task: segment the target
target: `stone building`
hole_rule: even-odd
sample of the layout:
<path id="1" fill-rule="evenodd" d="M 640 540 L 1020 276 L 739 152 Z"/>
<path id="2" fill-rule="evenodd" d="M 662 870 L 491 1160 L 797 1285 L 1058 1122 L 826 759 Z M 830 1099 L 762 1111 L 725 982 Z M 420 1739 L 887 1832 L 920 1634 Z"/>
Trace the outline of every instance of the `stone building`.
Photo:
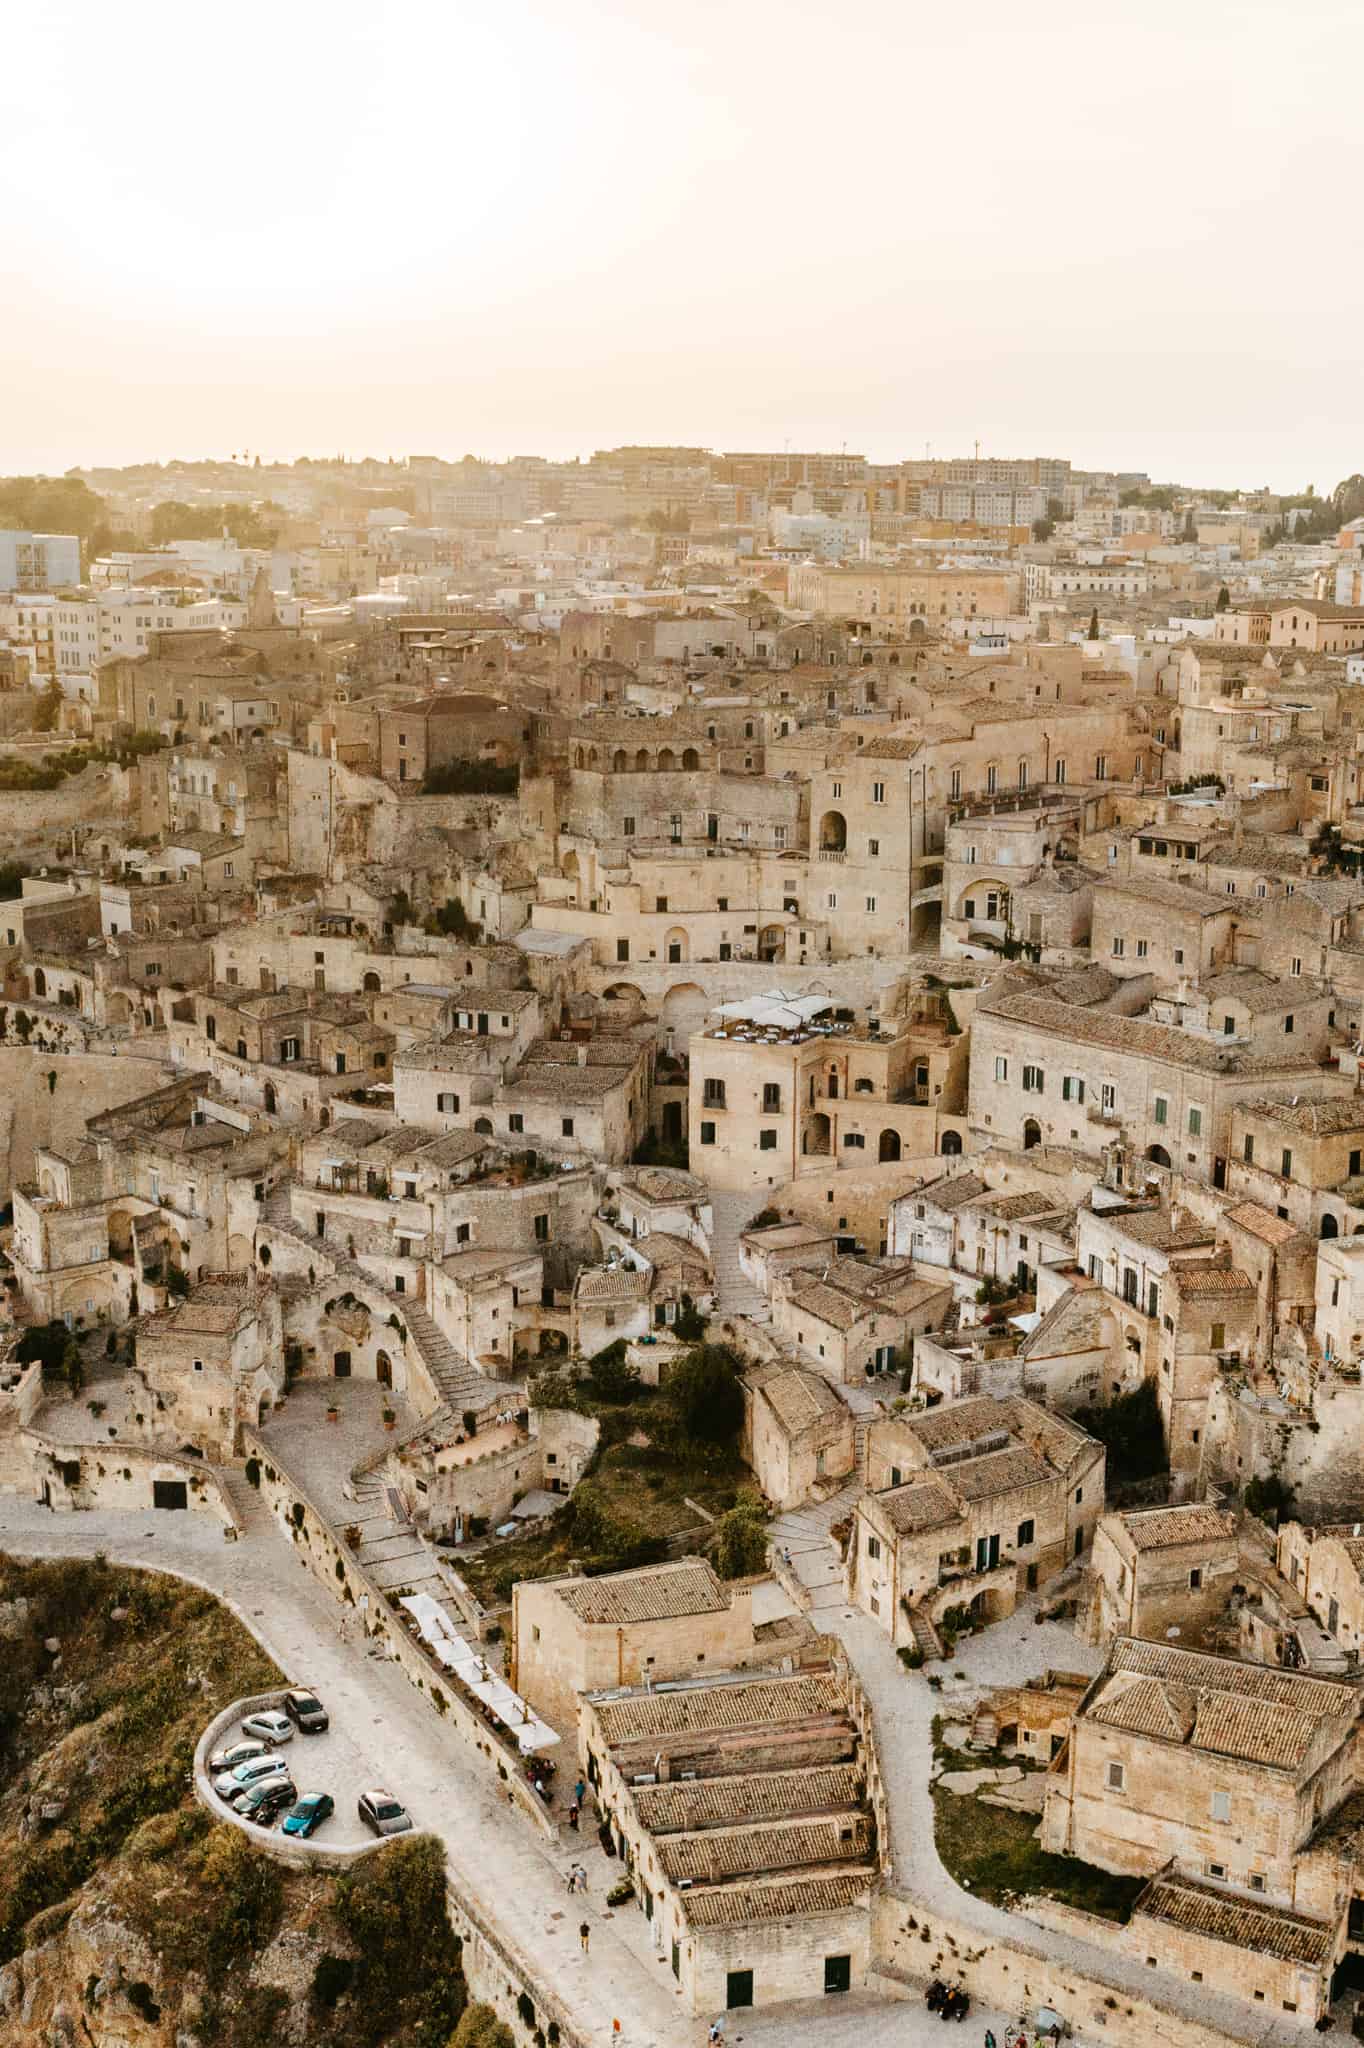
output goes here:
<path id="1" fill-rule="evenodd" d="M 1089 1564 L 1089 1601 L 1086 1618 L 1089 1640 L 1104 1644 L 1116 1635 L 1162 1640 L 1171 1632 L 1195 1633 L 1224 1610 L 1238 1577 L 1239 1547 L 1235 1516 L 1210 1505 L 1192 1505 L 1104 1515 L 1096 1526 Z"/>
<path id="2" fill-rule="evenodd" d="M 856 1434 L 852 1412 L 825 1375 L 793 1364 L 777 1362 L 751 1367 L 744 1377 L 745 1419 L 741 1450 L 766 1498 L 781 1512 L 832 1492 L 851 1476 L 856 1466 Z"/>
<path id="3" fill-rule="evenodd" d="M 865 1468 L 867 1490 L 856 1504 L 846 1560 L 848 1598 L 890 1635 L 892 1643 L 937 1653 L 936 1626 L 950 1608 L 968 1612 L 979 1622 L 1012 1614 L 1021 1593 L 1043 1583 L 1085 1552 L 1104 1505 L 1104 1448 L 1076 1425 L 1021 1397 L 981 1397 L 874 1421 L 868 1433 Z"/>
<path id="4" fill-rule="evenodd" d="M 575 1728 L 584 1694 L 693 1676 L 701 1666 L 708 1671 L 731 1670 L 763 1661 L 755 1640 L 750 1587 L 721 1583 L 708 1561 L 694 1557 L 593 1578 L 570 1577 L 518 1582 L 513 1591 L 510 1682 L 544 1715 L 562 1729 Z"/>
<path id="5" fill-rule="evenodd" d="M 859 1988 L 866 1982 L 871 1956 L 871 1894 L 880 1873 L 885 1833 L 881 1791 L 868 1714 L 851 1675 L 825 1664 L 783 1676 L 693 1678 L 662 1690 L 613 1692 L 585 1700 L 579 1732 L 584 1769 L 635 1887 L 638 1908 L 653 1925 L 660 1958 L 670 1967 L 691 2014 L 736 2011 Z"/>

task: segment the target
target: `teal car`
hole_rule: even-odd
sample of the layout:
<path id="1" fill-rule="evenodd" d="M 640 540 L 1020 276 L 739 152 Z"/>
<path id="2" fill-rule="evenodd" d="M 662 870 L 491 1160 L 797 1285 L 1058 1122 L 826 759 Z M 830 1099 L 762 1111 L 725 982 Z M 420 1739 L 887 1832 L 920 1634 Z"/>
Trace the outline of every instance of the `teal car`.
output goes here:
<path id="1" fill-rule="evenodd" d="M 282 1824 L 282 1834 L 305 1838 L 310 1837 L 335 1811 L 332 1795 L 320 1792 L 303 1795 L 286 1815 Z"/>

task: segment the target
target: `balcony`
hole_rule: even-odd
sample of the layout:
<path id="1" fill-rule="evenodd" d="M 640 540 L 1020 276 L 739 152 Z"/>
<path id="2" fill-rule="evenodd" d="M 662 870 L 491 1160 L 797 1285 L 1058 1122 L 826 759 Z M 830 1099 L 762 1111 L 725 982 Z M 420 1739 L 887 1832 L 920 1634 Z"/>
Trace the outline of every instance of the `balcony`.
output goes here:
<path id="1" fill-rule="evenodd" d="M 821 848 L 817 850 L 816 857 L 820 862 L 843 864 L 846 859 L 846 851 L 842 849 L 827 849 Z"/>

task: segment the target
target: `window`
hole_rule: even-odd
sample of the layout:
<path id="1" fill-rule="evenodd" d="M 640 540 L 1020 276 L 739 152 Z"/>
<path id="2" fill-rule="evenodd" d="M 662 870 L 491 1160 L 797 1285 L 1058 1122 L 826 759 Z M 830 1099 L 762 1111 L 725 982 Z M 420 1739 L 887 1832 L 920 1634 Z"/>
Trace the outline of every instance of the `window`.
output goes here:
<path id="1" fill-rule="evenodd" d="M 1065 757 L 1058 757 L 1053 766 L 1053 781 L 1058 785 L 1065 785 L 1067 777 L 1067 765 Z"/>
<path id="2" fill-rule="evenodd" d="M 700 1144 L 705 1145 L 713 1145 L 715 1141 L 715 1133 L 716 1127 L 713 1121 L 703 1121 L 700 1126 Z"/>
<path id="3" fill-rule="evenodd" d="M 1042 1093 L 1044 1088 L 1044 1071 L 1040 1066 L 1025 1064 L 1022 1073 L 1022 1085 L 1025 1092 Z"/>
<path id="4" fill-rule="evenodd" d="M 636 819 L 632 816 L 625 816 L 622 821 L 622 835 L 628 837 L 635 836 L 636 828 Z"/>
<path id="5" fill-rule="evenodd" d="M 763 1085 L 762 1106 L 764 1113 L 775 1113 L 781 1110 L 781 1084 L 768 1082 Z"/>
<path id="6" fill-rule="evenodd" d="M 997 769 L 996 764 L 992 763 L 987 766 L 986 775 L 986 794 L 992 794 L 997 792 Z"/>
<path id="7" fill-rule="evenodd" d="M 1120 1791 L 1125 1790 L 1125 1767 L 1121 1762 L 1109 1761 L 1107 1768 L 1107 1784 L 1109 1789 Z"/>
<path id="8" fill-rule="evenodd" d="M 1195 1567 L 1190 1569 L 1189 1576 L 1189 1591 L 1198 1591 L 1202 1589 L 1203 1577 L 1202 1568 Z M 1216 1801 L 1219 1795 L 1214 1794 L 1214 1817 L 1218 1817 L 1216 1813 Z M 1229 1816 L 1223 1815 L 1219 1817 L 1225 1818 Z"/>
<path id="9" fill-rule="evenodd" d="M 630 941 L 625 938 L 619 938 L 616 943 L 616 960 L 621 963 L 628 962 L 630 957 Z"/>
<path id="10" fill-rule="evenodd" d="M 1226 1337 L 1225 1324 L 1221 1322 L 1213 1322 L 1210 1327 L 1210 1348 L 1215 1351 L 1225 1348 Z"/>
<path id="11" fill-rule="evenodd" d="M 885 802 L 885 786 L 883 782 L 875 781 L 872 785 L 872 803 L 879 805 Z"/>
<path id="12" fill-rule="evenodd" d="M 443 1092 L 437 1095 L 436 1106 L 439 1114 L 453 1114 L 458 1112 L 460 1105 L 460 1099 L 457 1093 Z"/>
<path id="13" fill-rule="evenodd" d="M 1251 1872 L 1248 1881 L 1250 1891 L 1256 1893 L 1264 1893 L 1266 1886 L 1266 1879 L 1264 1874 L 1259 1872 Z M 1256 1998 L 1263 1998 L 1263 1993 L 1256 1992 Z"/>
<path id="14" fill-rule="evenodd" d="M 1018 1525 L 1016 1537 L 1016 1547 L 1021 1549 L 1027 1547 L 1033 1543 L 1035 1535 L 1035 1522 L 1030 1518 L 1023 1521 Z"/>
<path id="15" fill-rule="evenodd" d="M 879 857 L 879 839 L 871 838 L 868 842 L 868 857 L 874 859 Z"/>
<path id="16" fill-rule="evenodd" d="M 1208 1866 L 1208 1874 L 1210 1878 L 1220 1881 L 1224 1881 L 1227 1874 L 1227 1868 L 1225 1864 L 1211 1861 Z"/>
<path id="17" fill-rule="evenodd" d="M 1294 1032 L 1294 1015 L 1290 1013 L 1285 1017 L 1284 1024 L 1284 1030 L 1285 1034 L 1292 1035 Z"/>
<path id="18" fill-rule="evenodd" d="M 1184 961 L 1184 952 L 1182 948 L 1175 948 L 1173 957 L 1175 965 L 1182 965 Z"/>
<path id="19" fill-rule="evenodd" d="M 725 1108 L 725 1082 L 722 1078 L 708 1077 L 703 1082 L 703 1105 L 710 1108 Z"/>
<path id="20" fill-rule="evenodd" d="M 548 1241 L 550 1234 L 550 1220 L 547 1212 L 534 1216 L 534 1236 L 536 1241 L 543 1242 Z"/>
<path id="21" fill-rule="evenodd" d="M 880 1539 L 875 1536 L 868 1536 L 867 1543 L 867 1556 L 873 1559 L 878 1559 L 881 1555 L 881 1546 Z"/>
<path id="22" fill-rule="evenodd" d="M 1143 959 L 1147 957 L 1148 951 L 1148 941 L 1143 938 L 1137 940 L 1136 947 L 1136 954 L 1139 959 Z"/>
<path id="23" fill-rule="evenodd" d="M 1008 1057 L 1000 1055 L 995 1057 L 995 1082 L 1007 1082 L 1009 1070 Z"/>
<path id="24" fill-rule="evenodd" d="M 665 895 L 656 897 L 655 906 L 656 912 L 666 913 L 668 909 L 668 899 Z"/>
<path id="25" fill-rule="evenodd" d="M 1063 1075 L 1061 1094 L 1064 1101 L 1082 1104 L 1085 1099 L 1085 1080 L 1079 1076 Z"/>
<path id="26" fill-rule="evenodd" d="M 865 899 L 865 905 L 867 913 L 875 913 L 876 909 L 877 900 L 875 896 L 870 896 Z"/>
<path id="27" fill-rule="evenodd" d="M 1302 973 L 1302 961 L 1300 956 L 1293 956 L 1290 962 L 1290 975 L 1294 977 L 1300 977 Z"/>
<path id="28" fill-rule="evenodd" d="M 1115 958 L 1123 957 L 1125 950 L 1125 939 L 1119 935 L 1114 935 L 1111 942 L 1111 956 Z"/>
<path id="29" fill-rule="evenodd" d="M 949 780 L 949 795 L 951 799 L 959 799 L 961 795 L 962 781 L 962 770 L 958 765 L 950 769 Z"/>
<path id="30" fill-rule="evenodd" d="M 1157 1095 L 1154 1101 L 1153 1120 L 1156 1125 L 1165 1126 L 1168 1121 L 1168 1112 L 1169 1106 L 1168 1099 L 1162 1095 Z"/>
<path id="31" fill-rule="evenodd" d="M 1293 1167 L 1293 1155 L 1291 1149 L 1285 1148 L 1281 1152 L 1281 1176 L 1285 1178 L 1291 1178 Z"/>
<path id="32" fill-rule="evenodd" d="M 524 1115 L 519 1112 L 511 1112 L 509 1116 L 508 1124 L 509 1132 L 513 1134 L 520 1134 L 524 1132 Z"/>
<path id="33" fill-rule="evenodd" d="M 1095 767 L 1095 779 L 1101 781 L 1107 778 L 1108 767 L 1107 756 L 1101 753 L 1096 756 Z"/>
<path id="34" fill-rule="evenodd" d="M 865 1149 L 865 1135 L 857 1132 L 844 1133 L 843 1144 L 846 1149 Z"/>
<path id="35" fill-rule="evenodd" d="M 774 1129 L 765 1129 L 760 1132 L 759 1145 L 761 1150 L 773 1150 L 777 1148 L 778 1140 L 778 1132 Z"/>
<path id="36" fill-rule="evenodd" d="M 563 1117 L 561 1120 L 561 1135 L 566 1138 L 574 1136 L 574 1119 L 571 1117 Z"/>
<path id="37" fill-rule="evenodd" d="M 1188 1112 L 1188 1135 L 1197 1136 L 1201 1135 L 1202 1123 L 1202 1111 L 1200 1107 L 1191 1107 Z"/>
<path id="38" fill-rule="evenodd" d="M 1101 1086 L 1101 1106 L 1104 1113 L 1113 1113 L 1116 1109 L 1116 1084 L 1104 1083 Z"/>

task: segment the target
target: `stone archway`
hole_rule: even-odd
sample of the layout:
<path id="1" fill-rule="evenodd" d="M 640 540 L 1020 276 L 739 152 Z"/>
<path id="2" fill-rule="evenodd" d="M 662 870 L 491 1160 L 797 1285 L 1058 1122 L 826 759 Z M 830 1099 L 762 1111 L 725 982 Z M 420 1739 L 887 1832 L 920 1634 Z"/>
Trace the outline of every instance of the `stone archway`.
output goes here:
<path id="1" fill-rule="evenodd" d="M 1325 1212 L 1321 1219 L 1319 1235 L 1321 1239 L 1333 1239 L 1339 1235 L 1339 1226 L 1337 1218 L 1329 1212 Z"/>
<path id="2" fill-rule="evenodd" d="M 809 1156 L 828 1156 L 831 1151 L 831 1125 L 829 1116 L 822 1112 L 815 1112 L 806 1119 L 802 1134 L 802 1154 Z"/>
<path id="3" fill-rule="evenodd" d="M 878 1149 L 878 1163 L 886 1163 L 898 1161 L 901 1157 L 902 1147 L 899 1133 L 891 1128 L 881 1132 Z"/>
<path id="4" fill-rule="evenodd" d="M 372 970 L 366 972 L 363 978 L 362 987 L 364 992 L 376 993 L 381 991 L 381 979 L 378 973 Z"/>
<path id="5" fill-rule="evenodd" d="M 960 1156 L 962 1152 L 962 1140 L 961 1135 L 957 1130 L 948 1129 L 942 1133 L 939 1147 L 941 1156 Z"/>
<path id="6" fill-rule="evenodd" d="M 819 850 L 825 852 L 845 852 L 847 845 L 847 823 L 844 814 L 837 810 L 830 810 L 823 814 L 820 823 L 818 839 Z"/>
<path id="7" fill-rule="evenodd" d="M 679 964 L 689 961 L 689 938 L 685 929 L 679 927 L 669 928 L 664 941 L 664 957 L 671 964 Z"/>
<path id="8" fill-rule="evenodd" d="M 1148 1161 L 1168 1169 L 1172 1162 L 1168 1152 L 1162 1145 L 1154 1144 L 1148 1148 L 1146 1156 Z"/>
<path id="9" fill-rule="evenodd" d="M 1040 1125 L 1036 1119 L 1029 1118 L 1025 1123 L 1023 1129 L 1023 1150 L 1038 1148 L 1042 1142 L 1042 1133 Z"/>
<path id="10" fill-rule="evenodd" d="M 695 982 L 684 982 L 675 985 L 665 993 L 660 1009 L 659 1021 L 662 1031 L 672 1030 L 678 1040 L 703 1027 L 713 999 Z"/>

